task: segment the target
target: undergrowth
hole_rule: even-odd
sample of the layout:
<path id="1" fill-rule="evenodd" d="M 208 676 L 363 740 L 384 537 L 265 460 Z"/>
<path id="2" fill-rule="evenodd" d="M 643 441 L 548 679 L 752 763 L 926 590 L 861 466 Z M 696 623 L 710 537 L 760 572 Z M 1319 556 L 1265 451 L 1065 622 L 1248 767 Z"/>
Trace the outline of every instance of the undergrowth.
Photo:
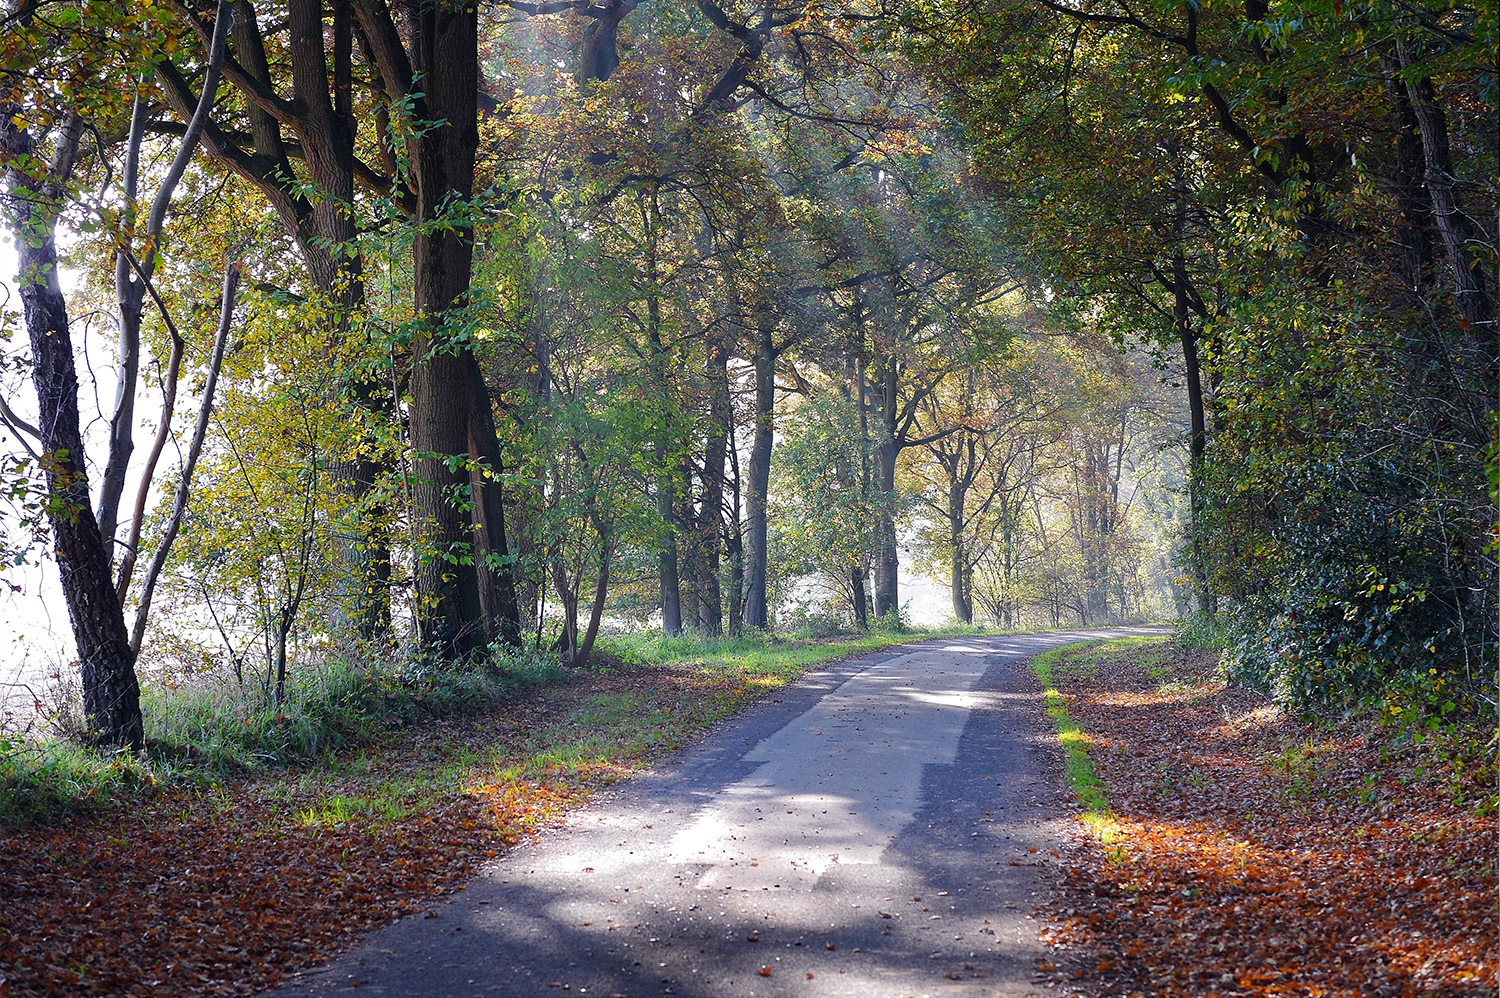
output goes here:
<path id="1" fill-rule="evenodd" d="M 17 826 L 88 812 L 174 782 L 325 760 L 333 753 L 368 742 L 384 731 L 412 724 L 423 717 L 476 711 L 558 678 L 563 672 L 558 664 L 533 653 L 500 649 L 482 662 L 439 669 L 397 659 L 350 655 L 312 657 L 291 667 L 279 700 L 263 684 L 239 681 L 226 671 L 147 676 L 143 679 L 141 702 L 147 746 L 142 754 L 120 751 L 103 755 L 80 746 L 81 717 L 76 690 L 60 689 L 49 707 L 51 731 L 0 734 L 0 825 Z"/>
<path id="2" fill-rule="evenodd" d="M 148 750 L 102 756 L 77 746 L 82 725 L 76 690 L 61 690 L 50 708 L 53 732 L 0 735 L 0 825 L 19 826 L 95 810 L 182 780 L 214 781 L 232 774 L 272 773 L 293 765 L 315 780 L 340 777 L 363 748 L 392 731 L 434 720 L 486 712 L 533 689 L 559 684 L 570 673 L 539 652 L 498 649 L 483 663 L 439 668 L 389 656 L 324 654 L 295 664 L 279 701 L 261 681 L 241 681 L 226 671 L 147 675 L 141 692 Z M 691 678 L 692 689 L 664 710 L 625 690 L 596 696 L 589 715 L 532 729 L 525 762 L 508 761 L 485 778 L 505 780 L 633 762 L 681 742 L 705 726 L 728 716 L 759 693 L 790 683 L 815 664 L 912 640 L 973 632 L 975 628 L 881 628 L 867 634 L 828 639 L 767 633 L 709 639 L 689 634 L 666 638 L 659 633 L 601 638 L 596 648 L 594 674 L 658 668 Z M 478 758 L 446 761 L 417 781 L 423 786 L 470 781 L 487 767 Z M 333 800 L 309 812 L 309 823 L 338 823 L 351 805 Z"/>

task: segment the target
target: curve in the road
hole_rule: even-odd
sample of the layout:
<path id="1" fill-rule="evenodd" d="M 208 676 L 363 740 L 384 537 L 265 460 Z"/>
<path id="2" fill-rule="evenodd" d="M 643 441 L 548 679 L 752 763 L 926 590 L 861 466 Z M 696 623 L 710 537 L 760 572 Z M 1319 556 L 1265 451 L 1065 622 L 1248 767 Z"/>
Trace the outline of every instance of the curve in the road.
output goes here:
<path id="1" fill-rule="evenodd" d="M 1070 805 L 1059 779 L 1038 691 L 1021 662 L 1044 649 L 1082 640 L 1160 631 L 1117 628 L 1014 636 L 935 639 L 868 655 L 810 675 L 734 719 L 667 765 L 603 794 L 554 833 L 504 855 L 449 903 L 376 932 L 363 946 L 271 993 L 281 998 L 308 998 L 336 993 L 444 998 L 577 994 L 604 998 L 785 996 L 871 998 L 929 995 L 1019 996 L 1040 993 L 1033 980 L 1044 949 L 1029 918 L 1036 895 L 1052 886 L 1060 820 Z"/>

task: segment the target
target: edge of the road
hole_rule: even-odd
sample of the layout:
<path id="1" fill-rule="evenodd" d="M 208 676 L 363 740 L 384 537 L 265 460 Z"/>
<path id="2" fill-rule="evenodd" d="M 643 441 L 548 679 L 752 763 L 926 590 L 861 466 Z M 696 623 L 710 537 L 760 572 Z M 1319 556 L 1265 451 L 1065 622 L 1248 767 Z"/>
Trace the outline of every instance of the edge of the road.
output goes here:
<path id="1" fill-rule="evenodd" d="M 938 643 L 981 642 L 988 644 L 1024 639 L 1043 639 L 1045 645 L 1018 655 L 998 647 L 988 651 L 986 673 L 1013 660 L 1024 660 L 1053 648 L 1086 641 L 1170 632 L 1167 625 L 1131 625 L 1015 633 L 951 635 L 922 638 L 818 665 L 791 682 L 751 702 L 644 769 L 595 792 L 588 800 L 549 827 L 538 830 L 535 837 L 507 850 L 478 869 L 478 876 L 505 864 L 512 857 L 549 835 L 564 834 L 572 819 L 609 806 L 618 799 L 639 802 L 653 796 L 681 793 L 684 788 L 704 781 L 710 773 L 719 774 L 739 756 L 812 707 L 821 698 L 838 690 L 850 679 L 870 669 Z M 1040 685 L 1036 687 L 1035 707 L 1039 718 L 1046 721 Z M 760 764 L 741 760 L 739 767 L 746 775 Z M 1054 767 L 1060 787 L 1066 787 L 1059 759 Z"/>

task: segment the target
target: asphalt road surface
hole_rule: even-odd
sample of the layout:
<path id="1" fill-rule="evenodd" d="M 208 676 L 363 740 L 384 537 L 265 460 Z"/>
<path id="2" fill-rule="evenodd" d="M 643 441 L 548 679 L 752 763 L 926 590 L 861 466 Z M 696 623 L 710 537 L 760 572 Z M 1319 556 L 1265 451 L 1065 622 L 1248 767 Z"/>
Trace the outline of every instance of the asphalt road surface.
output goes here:
<path id="1" fill-rule="evenodd" d="M 1073 806 L 1058 773 L 1051 728 L 1023 659 L 1061 643 L 1151 631 L 1127 628 L 1002 637 L 937 639 L 870 654 L 813 674 L 751 708 L 657 769 L 600 794 L 561 828 L 501 856 L 450 900 L 375 933 L 360 947 L 272 992 L 275 996 L 538 996 L 744 998 L 899 998 L 903 996 L 1026 996 L 1045 992 L 1035 978 L 1045 950 L 1030 916 L 1037 897 L 1055 883 L 1061 821 Z"/>

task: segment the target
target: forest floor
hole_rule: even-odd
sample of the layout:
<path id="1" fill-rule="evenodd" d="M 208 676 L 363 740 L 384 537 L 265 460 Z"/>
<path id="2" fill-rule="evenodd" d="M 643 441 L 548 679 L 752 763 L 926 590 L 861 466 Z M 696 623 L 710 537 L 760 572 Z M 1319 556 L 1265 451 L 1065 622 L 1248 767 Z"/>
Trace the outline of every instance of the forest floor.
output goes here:
<path id="1" fill-rule="evenodd" d="M 252 993 L 270 987 L 294 971 L 320 964 L 371 930 L 460 889 L 485 859 L 537 832 L 598 788 L 633 773 L 750 700 L 779 686 L 789 675 L 785 663 L 736 670 L 682 663 L 591 668 L 478 713 L 427 718 L 355 751 L 306 765 L 145 791 L 126 805 L 60 816 L 53 822 L 0 830 L 0 997 L 87 995 L 219 995 Z"/>
<path id="2" fill-rule="evenodd" d="M 1430 752 L 1369 725 L 1322 728 L 1294 723 L 1249 691 L 1225 688 L 1209 659 L 1161 643 L 1079 654 L 1055 667 L 1056 682 L 1084 736 L 1112 810 L 1091 820 L 1050 910 L 1055 959 L 1039 967 L 1038 986 L 1089 995 L 1493 995 L 1496 964 L 1496 819 L 1457 799 L 1450 775 L 1432 771 Z M 590 670 L 476 714 L 427 718 L 359 750 L 310 765 L 145 791 L 126 805 L 0 834 L 0 998 L 64 995 L 220 995 L 253 993 L 325 960 L 371 930 L 460 889 L 485 859 L 533 834 L 601 786 L 628 776 L 788 677 L 754 670 L 716 671 L 685 663 Z"/>
<path id="3" fill-rule="evenodd" d="M 1167 642 L 1139 642 L 1069 653 L 1051 671 L 1109 806 L 1086 817 L 1079 849 L 1051 908 L 1056 959 L 1042 967 L 1052 987 L 1094 996 L 1477 996 L 1497 993 L 1497 838 L 1493 755 L 1455 775 L 1454 760 L 1397 728 L 1362 719 L 1331 726 L 1298 723 L 1254 692 L 1225 685 L 1213 656 L 1188 653 Z"/>

